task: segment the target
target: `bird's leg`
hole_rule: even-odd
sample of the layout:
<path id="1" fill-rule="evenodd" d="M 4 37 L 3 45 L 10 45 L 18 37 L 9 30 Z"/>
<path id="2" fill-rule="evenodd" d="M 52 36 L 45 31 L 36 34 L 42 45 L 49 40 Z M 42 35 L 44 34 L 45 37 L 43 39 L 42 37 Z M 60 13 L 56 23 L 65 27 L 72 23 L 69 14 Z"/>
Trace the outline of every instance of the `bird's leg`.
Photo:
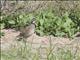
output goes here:
<path id="1" fill-rule="evenodd" d="M 32 44 L 34 39 L 34 35 L 32 37 L 32 41 L 31 46 L 32 48 Z"/>
<path id="2" fill-rule="evenodd" d="M 26 39 L 24 37 L 22 38 L 24 45 L 25 43 L 25 48 L 26 46 Z"/>

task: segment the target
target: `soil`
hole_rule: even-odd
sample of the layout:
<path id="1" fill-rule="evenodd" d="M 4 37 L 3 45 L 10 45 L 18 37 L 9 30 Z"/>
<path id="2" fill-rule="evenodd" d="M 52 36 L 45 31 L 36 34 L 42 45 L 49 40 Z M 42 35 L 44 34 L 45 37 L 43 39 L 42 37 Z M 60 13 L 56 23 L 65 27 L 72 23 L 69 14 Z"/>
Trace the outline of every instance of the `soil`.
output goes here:
<path id="1" fill-rule="evenodd" d="M 30 43 L 32 43 L 34 47 L 37 47 L 39 45 L 43 45 L 48 47 L 50 44 L 57 46 L 62 46 L 69 45 L 73 45 L 73 46 L 79 43 L 79 47 L 80 45 L 80 37 L 72 39 L 72 40 L 68 38 L 59 37 L 49 36 L 45 36 L 41 37 L 35 34 L 33 34 L 33 35 L 25 39 L 25 42 Z M 8 48 L 16 45 L 18 41 L 17 39 L 19 38 L 17 36 L 21 33 L 18 31 L 16 31 L 12 29 L 2 29 L 4 30 L 0 30 L 5 33 L 5 35 L 1 37 L 1 49 L 3 50 L 8 49 Z"/>

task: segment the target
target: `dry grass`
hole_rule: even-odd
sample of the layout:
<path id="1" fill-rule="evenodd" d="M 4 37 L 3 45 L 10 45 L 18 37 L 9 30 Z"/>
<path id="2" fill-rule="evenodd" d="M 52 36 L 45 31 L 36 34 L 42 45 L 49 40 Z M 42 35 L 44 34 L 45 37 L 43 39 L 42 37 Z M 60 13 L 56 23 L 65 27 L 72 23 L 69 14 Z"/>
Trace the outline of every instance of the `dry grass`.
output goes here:
<path id="1" fill-rule="evenodd" d="M 7 47 L 5 49 L 1 49 L 1 60 L 43 60 L 41 59 L 46 60 L 79 60 L 80 58 L 80 47 L 79 38 L 78 40 L 74 40 L 70 41 L 69 39 L 65 38 L 56 37 L 50 36 L 51 37 L 47 36 L 41 37 L 35 35 L 35 34 L 30 37 L 27 39 L 25 40 L 27 40 L 25 44 L 24 40 L 18 41 L 13 39 L 15 38 L 13 36 L 17 37 L 16 36 L 16 34 L 18 35 L 16 31 L 16 33 L 12 30 L 8 30 L 8 31 L 12 31 L 12 32 L 9 32 L 5 33 L 10 35 L 5 35 L 7 39 L 7 36 L 12 37 L 13 37 L 12 42 L 10 42 L 11 40 L 9 38 L 5 41 L 8 41 L 8 43 L 6 42 L 1 45 Z"/>

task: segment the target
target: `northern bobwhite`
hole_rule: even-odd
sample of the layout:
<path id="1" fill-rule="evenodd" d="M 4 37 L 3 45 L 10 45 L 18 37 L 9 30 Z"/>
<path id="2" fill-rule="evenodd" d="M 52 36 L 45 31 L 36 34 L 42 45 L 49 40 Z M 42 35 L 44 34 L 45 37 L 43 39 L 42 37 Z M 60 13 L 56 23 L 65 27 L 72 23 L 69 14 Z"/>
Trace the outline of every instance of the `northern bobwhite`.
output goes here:
<path id="1" fill-rule="evenodd" d="M 31 24 L 30 25 L 25 27 L 21 27 L 20 32 L 21 32 L 19 36 L 25 38 L 26 38 L 30 36 L 35 33 L 35 19 L 33 17 Z"/>

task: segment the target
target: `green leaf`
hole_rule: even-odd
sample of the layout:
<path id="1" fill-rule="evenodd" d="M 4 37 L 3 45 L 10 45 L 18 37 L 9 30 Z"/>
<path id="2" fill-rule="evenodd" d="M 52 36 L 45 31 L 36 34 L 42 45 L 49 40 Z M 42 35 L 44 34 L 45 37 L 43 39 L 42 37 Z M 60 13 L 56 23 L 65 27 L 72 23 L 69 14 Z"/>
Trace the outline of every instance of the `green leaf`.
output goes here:
<path id="1" fill-rule="evenodd" d="M 39 36 L 43 36 L 45 34 L 40 30 L 36 30 L 37 33 L 41 35 Z"/>
<path id="2" fill-rule="evenodd" d="M 19 15 L 19 18 L 23 18 L 23 15 Z"/>
<path id="3" fill-rule="evenodd" d="M 6 28 L 5 27 L 5 23 L 2 23 L 0 29 Z"/>
<path id="4" fill-rule="evenodd" d="M 33 19 L 34 15 L 33 17 L 33 14 L 29 14 L 28 16 L 30 17 L 28 17 L 30 20 Z"/>
<path id="5" fill-rule="evenodd" d="M 43 25 L 44 24 L 44 20 L 42 19 L 40 19 L 40 25 Z"/>
<path id="6" fill-rule="evenodd" d="M 9 20 L 8 23 L 11 24 L 15 24 L 15 21 L 13 20 Z"/>

